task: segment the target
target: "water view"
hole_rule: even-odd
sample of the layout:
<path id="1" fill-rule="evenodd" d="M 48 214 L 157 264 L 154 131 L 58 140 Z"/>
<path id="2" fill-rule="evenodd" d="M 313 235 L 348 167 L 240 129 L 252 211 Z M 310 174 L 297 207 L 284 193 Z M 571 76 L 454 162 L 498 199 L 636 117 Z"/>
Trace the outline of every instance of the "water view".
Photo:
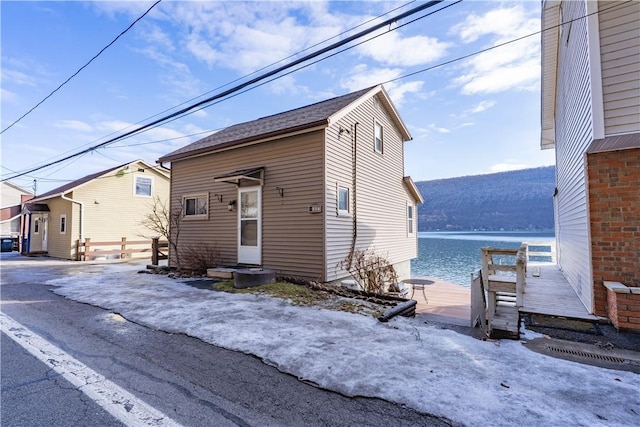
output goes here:
<path id="1" fill-rule="evenodd" d="M 481 267 L 481 248 L 487 246 L 498 248 L 518 248 L 522 242 L 545 242 L 554 240 L 554 232 L 418 232 L 418 257 L 412 261 L 411 268 L 412 276 L 427 276 L 440 278 L 450 282 L 469 287 L 471 273 L 476 273 Z"/>

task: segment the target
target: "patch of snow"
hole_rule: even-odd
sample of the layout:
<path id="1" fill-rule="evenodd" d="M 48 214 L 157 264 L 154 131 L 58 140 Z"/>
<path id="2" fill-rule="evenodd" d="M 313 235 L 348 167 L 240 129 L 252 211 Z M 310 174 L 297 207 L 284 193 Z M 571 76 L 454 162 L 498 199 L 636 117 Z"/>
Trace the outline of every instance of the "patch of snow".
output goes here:
<path id="1" fill-rule="evenodd" d="M 284 372 L 350 396 L 378 397 L 469 425 L 534 425 L 623 426 L 640 425 L 640 376 L 631 372 L 610 370 L 563 360 L 532 352 L 519 341 L 483 341 L 410 318 L 395 318 L 385 324 L 371 317 L 329 310 L 294 306 L 283 300 L 255 294 L 234 294 L 198 289 L 161 275 L 135 274 L 140 266 L 126 264 L 100 265 L 101 271 L 59 278 L 46 283 L 57 286 L 53 291 L 73 300 L 92 304 L 119 313 L 130 320 L 169 332 L 184 333 L 201 339 L 214 345 L 255 355 Z M 525 340 L 539 335 L 525 330 Z"/>

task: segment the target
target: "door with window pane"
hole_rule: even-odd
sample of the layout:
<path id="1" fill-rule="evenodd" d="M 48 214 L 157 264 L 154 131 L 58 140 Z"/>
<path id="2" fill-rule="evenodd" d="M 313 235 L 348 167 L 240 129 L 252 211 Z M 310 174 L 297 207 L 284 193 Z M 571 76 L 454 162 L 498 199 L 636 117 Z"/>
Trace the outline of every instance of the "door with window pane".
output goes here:
<path id="1" fill-rule="evenodd" d="M 261 187 L 248 187 L 246 188 L 239 188 L 238 193 L 238 263 L 261 265 Z"/>

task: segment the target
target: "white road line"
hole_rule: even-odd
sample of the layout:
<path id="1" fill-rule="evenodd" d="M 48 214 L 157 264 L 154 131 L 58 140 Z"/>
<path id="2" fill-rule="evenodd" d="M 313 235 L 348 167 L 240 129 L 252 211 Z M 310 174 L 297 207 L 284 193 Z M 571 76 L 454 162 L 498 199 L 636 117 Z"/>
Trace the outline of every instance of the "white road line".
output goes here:
<path id="1" fill-rule="evenodd" d="M 0 330 L 38 359 L 54 370 L 103 408 L 110 414 L 128 426 L 181 426 L 178 423 L 115 384 L 66 353 L 5 314 L 0 311 Z"/>

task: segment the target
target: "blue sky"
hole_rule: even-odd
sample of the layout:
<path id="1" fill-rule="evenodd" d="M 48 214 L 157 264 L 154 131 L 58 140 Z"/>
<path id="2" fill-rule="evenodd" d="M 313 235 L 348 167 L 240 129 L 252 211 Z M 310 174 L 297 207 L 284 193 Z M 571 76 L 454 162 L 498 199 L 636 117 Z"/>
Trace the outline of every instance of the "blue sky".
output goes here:
<path id="1" fill-rule="evenodd" d="M 2 177 L 57 159 L 103 141 L 131 125 L 208 92 L 237 79 L 403 5 L 394 15 L 416 6 L 421 2 L 352 1 L 334 2 L 315 1 L 193 2 L 165 0 L 58 92 L 1 136 Z M 75 159 L 13 180 L 17 184 L 29 189 L 36 178 L 40 194 L 69 180 L 139 158 L 154 163 L 160 156 L 200 138 L 217 129 L 327 99 L 437 65 L 540 29 L 540 1 L 464 1 L 299 71 L 145 133 Z M 540 151 L 540 38 L 539 34 L 467 59 L 384 84 L 414 138 L 405 144 L 405 173 L 418 181 L 554 164 L 553 151 Z M 2 130 L 34 106 L 148 9 L 154 2 L 56 2 L 1 2 L 2 35 Z M 424 12 L 398 22 L 402 25 Z"/>

